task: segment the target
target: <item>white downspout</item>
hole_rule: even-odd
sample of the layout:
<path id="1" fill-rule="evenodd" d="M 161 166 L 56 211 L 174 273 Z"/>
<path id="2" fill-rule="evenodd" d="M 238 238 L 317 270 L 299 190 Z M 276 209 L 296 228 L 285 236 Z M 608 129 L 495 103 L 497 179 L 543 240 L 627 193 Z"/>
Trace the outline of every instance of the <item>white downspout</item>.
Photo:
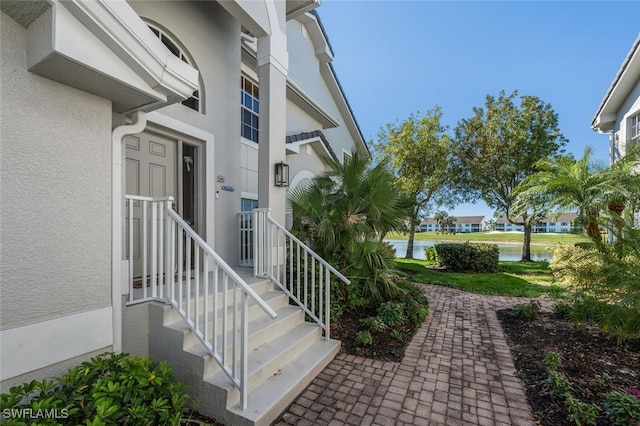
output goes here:
<path id="1" fill-rule="evenodd" d="M 122 264 L 122 202 L 123 198 L 122 159 L 122 140 L 125 136 L 140 133 L 145 129 L 147 122 L 145 112 L 138 111 L 133 114 L 134 122 L 114 128 L 112 132 L 112 194 L 111 198 L 112 214 L 112 303 L 113 313 L 112 317 L 113 335 L 113 352 L 122 352 L 122 275 L 123 271 Z"/>

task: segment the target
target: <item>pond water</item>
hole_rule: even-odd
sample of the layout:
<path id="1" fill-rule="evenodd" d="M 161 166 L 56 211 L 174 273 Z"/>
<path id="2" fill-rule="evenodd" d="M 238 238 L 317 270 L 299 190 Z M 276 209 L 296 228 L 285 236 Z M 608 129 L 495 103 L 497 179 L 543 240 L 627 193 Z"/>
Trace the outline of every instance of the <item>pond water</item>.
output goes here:
<path id="1" fill-rule="evenodd" d="M 522 246 L 514 244 L 497 244 L 500 252 L 499 260 L 504 261 L 520 261 L 522 253 Z M 531 245 L 531 259 L 534 261 L 550 261 L 553 256 L 552 251 L 543 246 L 537 246 Z M 432 246 L 438 242 L 430 241 L 414 241 L 413 257 L 416 259 L 425 259 L 425 249 Z M 407 246 L 407 240 L 384 240 L 395 248 L 397 257 L 405 257 Z"/>

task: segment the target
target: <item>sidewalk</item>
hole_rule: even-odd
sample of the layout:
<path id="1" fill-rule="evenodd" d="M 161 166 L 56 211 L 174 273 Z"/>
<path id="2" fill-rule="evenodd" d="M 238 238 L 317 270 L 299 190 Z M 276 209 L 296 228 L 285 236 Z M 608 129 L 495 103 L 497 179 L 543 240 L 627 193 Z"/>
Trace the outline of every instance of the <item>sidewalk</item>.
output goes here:
<path id="1" fill-rule="evenodd" d="M 409 345 L 401 363 L 385 362 L 344 354 L 333 360 L 274 424 L 279 426 L 290 425 L 448 425 L 535 425 L 522 383 L 516 374 L 509 349 L 494 311 L 518 304 L 527 303 L 528 299 L 509 297 L 476 295 L 444 287 L 424 285 L 429 300 L 430 314 Z"/>

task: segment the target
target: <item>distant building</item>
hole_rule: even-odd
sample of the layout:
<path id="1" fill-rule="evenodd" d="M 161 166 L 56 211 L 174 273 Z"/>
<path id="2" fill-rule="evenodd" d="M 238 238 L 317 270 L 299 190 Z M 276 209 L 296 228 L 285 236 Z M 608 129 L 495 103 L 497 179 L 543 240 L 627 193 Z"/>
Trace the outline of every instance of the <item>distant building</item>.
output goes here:
<path id="1" fill-rule="evenodd" d="M 561 214 L 551 214 L 544 218 L 533 226 L 532 231 L 535 233 L 567 233 L 573 231 L 573 222 L 576 217 L 576 213 L 563 213 Z M 507 220 L 505 216 L 502 216 L 495 221 L 495 230 L 497 231 L 514 232 L 512 231 L 522 232 L 524 231 L 524 227 L 522 223 L 513 224 Z"/>
<path id="2" fill-rule="evenodd" d="M 452 233 L 461 233 L 480 232 L 483 228 L 484 216 L 454 216 L 455 222 L 450 226 L 446 227 L 441 231 Z M 442 230 L 434 218 L 426 218 L 421 223 L 419 228 L 421 232 L 434 232 Z"/>

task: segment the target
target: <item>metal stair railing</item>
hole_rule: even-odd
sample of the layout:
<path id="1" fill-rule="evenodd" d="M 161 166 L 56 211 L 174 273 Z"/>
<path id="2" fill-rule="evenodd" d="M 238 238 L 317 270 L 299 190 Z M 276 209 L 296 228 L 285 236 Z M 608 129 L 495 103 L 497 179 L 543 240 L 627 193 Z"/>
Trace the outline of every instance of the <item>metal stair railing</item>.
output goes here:
<path id="1" fill-rule="evenodd" d="M 254 275 L 269 278 L 306 312 L 305 313 L 323 328 L 326 341 L 330 339 L 330 293 L 332 276 L 348 285 L 351 281 L 342 274 L 300 240 L 271 218 L 269 209 L 255 209 L 253 220 L 253 240 L 254 248 L 253 253 Z"/>
<path id="2" fill-rule="evenodd" d="M 251 298 L 271 319 L 278 317 L 276 313 L 171 207 L 173 199 L 169 197 L 159 198 L 127 196 L 129 212 L 127 226 L 129 234 L 128 240 L 130 293 L 128 304 L 154 300 L 162 301 L 173 306 L 210 355 L 239 390 L 242 410 L 248 407 L 248 346 L 249 302 Z M 136 200 L 143 202 L 141 224 L 147 231 L 142 232 L 139 250 L 145 253 L 142 276 L 142 291 L 134 293 L 132 257 L 133 249 L 133 204 Z M 148 292 L 144 282 L 147 273 L 146 254 L 150 249 L 151 254 L 149 282 L 152 289 Z M 147 226 L 147 218 L 146 209 L 151 209 L 151 223 Z M 147 248 L 147 241 L 151 239 L 151 248 Z"/>

